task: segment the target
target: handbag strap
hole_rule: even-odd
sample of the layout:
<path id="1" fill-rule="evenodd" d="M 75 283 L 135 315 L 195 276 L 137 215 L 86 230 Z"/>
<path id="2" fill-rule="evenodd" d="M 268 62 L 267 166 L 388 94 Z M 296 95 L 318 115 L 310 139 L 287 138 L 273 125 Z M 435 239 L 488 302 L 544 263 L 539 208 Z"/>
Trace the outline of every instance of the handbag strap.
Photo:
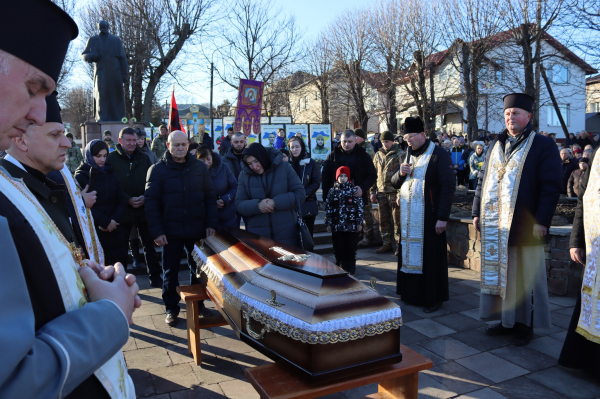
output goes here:
<path id="1" fill-rule="evenodd" d="M 297 214 L 299 219 L 302 219 L 302 213 L 300 204 L 298 196 L 295 196 L 297 201 Z"/>

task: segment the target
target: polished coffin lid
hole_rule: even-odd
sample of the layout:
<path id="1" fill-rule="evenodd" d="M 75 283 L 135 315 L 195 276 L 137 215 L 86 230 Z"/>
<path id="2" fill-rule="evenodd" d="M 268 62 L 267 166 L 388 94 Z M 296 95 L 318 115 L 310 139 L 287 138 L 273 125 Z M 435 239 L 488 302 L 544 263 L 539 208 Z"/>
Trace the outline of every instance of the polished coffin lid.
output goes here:
<path id="1" fill-rule="evenodd" d="M 248 314 L 254 319 L 287 336 L 307 343 L 327 343 L 342 342 L 383 333 L 399 327 L 402 323 L 400 308 L 395 304 L 351 276 L 341 268 L 318 255 L 241 230 L 232 232 L 220 231 L 196 244 L 193 255 L 200 268 L 222 293 L 223 300 Z"/>

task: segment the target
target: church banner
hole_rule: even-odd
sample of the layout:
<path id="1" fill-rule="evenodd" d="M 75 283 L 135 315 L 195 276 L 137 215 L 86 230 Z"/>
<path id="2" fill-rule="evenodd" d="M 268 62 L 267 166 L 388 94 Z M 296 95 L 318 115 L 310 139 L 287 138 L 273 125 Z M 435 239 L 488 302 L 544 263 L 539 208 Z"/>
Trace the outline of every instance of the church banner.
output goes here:
<path id="1" fill-rule="evenodd" d="M 331 132 L 332 132 L 330 124 L 310 124 L 310 137 L 311 157 L 321 164 L 325 161 L 328 155 L 331 151 L 331 140 L 332 142 Z"/>
<path id="2" fill-rule="evenodd" d="M 278 129 L 283 129 L 285 125 L 279 124 L 268 124 L 264 125 L 261 125 L 261 134 L 262 138 L 261 143 L 264 147 L 272 148 L 275 142 L 277 137 L 277 133 Z"/>
<path id="3" fill-rule="evenodd" d="M 250 138 L 251 134 L 257 135 L 260 134 L 260 127 L 262 107 L 263 82 L 240 79 L 239 91 L 234 126 L 234 131 L 242 131 L 246 137 Z"/>

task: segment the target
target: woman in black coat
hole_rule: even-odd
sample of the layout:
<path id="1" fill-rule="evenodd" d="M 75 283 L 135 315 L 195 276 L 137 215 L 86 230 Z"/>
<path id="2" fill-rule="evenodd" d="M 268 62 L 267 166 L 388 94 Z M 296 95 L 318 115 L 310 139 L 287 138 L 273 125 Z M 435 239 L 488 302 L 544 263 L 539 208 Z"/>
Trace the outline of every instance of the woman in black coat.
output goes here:
<path id="1" fill-rule="evenodd" d="M 299 137 L 292 137 L 288 143 L 290 150 L 290 160 L 291 164 L 301 181 L 304 187 L 306 195 L 305 202 L 301 205 L 302 217 L 310 232 L 313 237 L 314 226 L 315 220 L 318 213 L 318 207 L 316 193 L 321 185 L 321 175 L 320 168 L 316 163 L 307 153 L 304 141 Z"/>
<path id="2" fill-rule="evenodd" d="M 91 209 L 92 216 L 93 216 L 97 234 L 104 251 L 106 265 L 111 265 L 120 261 L 123 265 L 127 265 L 128 241 L 129 232 L 124 232 L 119 224 L 126 207 L 127 202 L 125 194 L 117 177 L 113 172 L 111 166 L 105 162 L 109 151 L 106 143 L 100 140 L 93 140 L 86 145 L 84 162 L 76 170 L 75 177 L 81 187 L 88 186 L 88 191 L 97 191 L 96 201 Z"/>
<path id="3" fill-rule="evenodd" d="M 235 207 L 235 197 L 237 190 L 238 184 L 237 180 L 231 171 L 228 165 L 223 162 L 221 156 L 217 153 L 206 147 L 201 147 L 196 154 L 197 158 L 205 164 L 209 171 L 217 199 L 218 216 L 219 224 L 219 229 L 232 228 L 236 229 L 240 227 L 236 216 Z"/>

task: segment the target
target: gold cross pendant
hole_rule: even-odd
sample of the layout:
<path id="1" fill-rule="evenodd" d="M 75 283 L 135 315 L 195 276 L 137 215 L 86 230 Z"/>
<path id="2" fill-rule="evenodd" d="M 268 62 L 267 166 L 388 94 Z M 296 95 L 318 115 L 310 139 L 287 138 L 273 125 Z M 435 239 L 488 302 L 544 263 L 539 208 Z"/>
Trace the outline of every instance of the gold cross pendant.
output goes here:
<path id="1" fill-rule="evenodd" d="M 82 249 L 78 248 L 74 243 L 69 243 L 68 245 L 73 257 L 74 261 L 79 265 L 83 265 L 84 261 L 86 261 L 85 256 L 85 255 Z"/>

